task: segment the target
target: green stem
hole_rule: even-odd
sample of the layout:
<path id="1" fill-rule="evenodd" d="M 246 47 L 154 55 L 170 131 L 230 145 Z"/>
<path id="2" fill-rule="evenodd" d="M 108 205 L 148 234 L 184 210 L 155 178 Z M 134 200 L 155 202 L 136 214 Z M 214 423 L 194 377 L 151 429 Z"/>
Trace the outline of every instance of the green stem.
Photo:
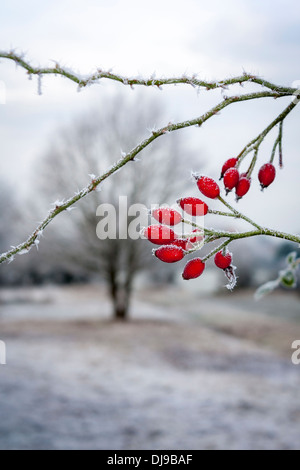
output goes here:
<path id="1" fill-rule="evenodd" d="M 237 216 L 236 215 L 232 213 L 224 212 L 216 210 L 213 210 L 209 209 L 208 212 L 210 214 L 223 216 L 232 217 L 236 218 Z"/>
<path id="2" fill-rule="evenodd" d="M 274 160 L 276 149 L 279 143 L 279 138 L 277 137 L 274 143 L 272 150 L 270 160 L 270 162 L 272 165 Z"/>
<path id="3" fill-rule="evenodd" d="M 278 146 L 279 144 L 279 165 L 281 169 L 283 166 L 282 142 L 283 126 L 283 121 L 281 121 L 279 125 Z"/>
<path id="4" fill-rule="evenodd" d="M 250 179 L 255 166 L 257 161 L 257 158 L 258 154 L 259 146 L 261 142 L 260 141 L 258 145 L 255 149 L 254 155 L 251 162 L 249 167 L 247 171 L 247 177 Z"/>
<path id="5" fill-rule="evenodd" d="M 256 230 L 244 232 L 215 231 L 214 235 L 214 239 L 226 238 L 230 238 L 231 240 L 235 240 L 240 239 L 263 235 L 282 239 L 294 242 L 300 244 L 300 236 L 286 233 L 281 231 L 273 230 L 261 227 L 261 228 Z"/>
<path id="6" fill-rule="evenodd" d="M 248 153 L 249 153 L 253 150 L 258 150 L 262 142 L 269 132 L 278 124 L 282 125 L 283 121 L 292 110 L 297 106 L 298 102 L 297 100 L 293 100 L 267 127 L 256 137 L 251 141 L 247 144 L 237 157 L 239 161 L 238 160 L 237 168 L 239 166 Z M 282 137 L 282 127 L 281 129 L 281 139 Z"/>
<path id="7" fill-rule="evenodd" d="M 248 217 L 238 211 L 234 208 L 225 200 L 220 196 L 217 198 L 228 208 L 233 212 L 234 216 L 234 217 L 245 220 L 247 222 L 258 229 L 260 229 L 262 228 Z"/>

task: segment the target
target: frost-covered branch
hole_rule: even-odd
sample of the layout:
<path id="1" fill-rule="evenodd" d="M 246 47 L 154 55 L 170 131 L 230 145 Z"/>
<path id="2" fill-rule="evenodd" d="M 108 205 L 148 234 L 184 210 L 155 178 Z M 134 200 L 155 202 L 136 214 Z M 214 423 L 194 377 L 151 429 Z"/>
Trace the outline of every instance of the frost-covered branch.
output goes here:
<path id="1" fill-rule="evenodd" d="M 217 81 L 207 81 L 199 79 L 196 75 L 165 78 L 157 78 L 153 75 L 151 78 L 131 77 L 127 77 L 107 71 L 99 69 L 94 73 L 87 76 L 83 76 L 74 72 L 66 67 L 62 67 L 56 62 L 54 67 L 35 67 L 25 60 L 24 54 L 18 54 L 13 51 L 8 52 L 0 51 L 0 58 L 11 60 L 26 70 L 30 76 L 35 75 L 40 79 L 44 75 L 60 75 L 76 83 L 81 88 L 98 82 L 102 79 L 109 79 L 132 87 L 138 85 L 148 87 L 154 86 L 159 87 L 166 85 L 187 84 L 194 87 L 203 88 L 207 90 L 211 90 L 220 88 L 225 89 L 233 84 L 254 83 L 277 93 L 281 95 L 286 94 L 291 95 L 295 93 L 298 89 L 289 87 L 282 87 L 264 79 L 254 75 L 246 73 L 240 76 L 230 78 Z"/>

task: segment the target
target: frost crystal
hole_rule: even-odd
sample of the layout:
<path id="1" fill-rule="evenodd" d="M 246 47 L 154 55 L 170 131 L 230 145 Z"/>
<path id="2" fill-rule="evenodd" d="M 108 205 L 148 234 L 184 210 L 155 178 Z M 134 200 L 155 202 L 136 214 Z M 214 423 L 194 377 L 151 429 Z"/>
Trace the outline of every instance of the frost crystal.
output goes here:
<path id="1" fill-rule="evenodd" d="M 22 255 L 26 254 L 31 250 L 27 249 L 23 249 L 17 253 L 19 254 L 17 255 Z"/>
<path id="2" fill-rule="evenodd" d="M 64 205 L 64 200 L 56 200 L 53 204 L 52 202 L 52 206 L 54 206 L 54 208 L 61 206 L 63 203 Z"/>

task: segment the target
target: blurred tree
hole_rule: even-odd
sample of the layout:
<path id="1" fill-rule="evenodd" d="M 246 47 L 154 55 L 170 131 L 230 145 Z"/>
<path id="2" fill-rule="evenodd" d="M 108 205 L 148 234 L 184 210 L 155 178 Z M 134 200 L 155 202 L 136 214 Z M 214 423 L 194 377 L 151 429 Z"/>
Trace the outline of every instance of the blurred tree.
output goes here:
<path id="1" fill-rule="evenodd" d="M 11 244 L 17 244 L 21 233 L 21 221 L 22 215 L 19 211 L 19 206 L 16 193 L 11 185 L 7 181 L 1 180 L 0 183 L 0 221 L 1 219 L 0 228 L 0 251 L 3 252 L 10 249 Z M 7 284 L 14 281 L 17 270 L 8 265 L 0 266 L 0 284 Z"/>
<path id="2" fill-rule="evenodd" d="M 125 319 L 128 314 L 131 294 L 136 273 L 144 268 L 151 266 L 151 253 L 144 240 L 118 239 L 98 240 L 96 233 L 96 226 L 99 221 L 96 217 L 96 210 L 100 203 L 109 203 L 115 207 L 117 219 L 117 230 L 126 231 L 133 217 L 123 218 L 124 210 L 119 208 L 119 196 L 127 196 L 128 207 L 136 203 L 144 204 L 149 207 L 153 204 L 171 203 L 180 197 L 189 183 L 188 172 L 192 163 L 191 151 L 182 145 L 179 134 L 175 133 L 165 138 L 161 147 L 157 141 L 144 151 L 144 159 L 130 163 L 120 172 L 104 182 L 102 193 L 96 192 L 86 201 L 80 201 L 68 222 L 68 226 L 63 229 L 54 223 L 52 231 L 53 237 L 48 258 L 53 260 L 54 252 L 59 253 L 60 263 L 63 259 L 68 263 L 83 267 L 84 271 L 100 273 L 107 283 L 114 308 L 114 317 L 120 319 Z M 100 175 L 119 157 L 121 150 L 128 151 L 141 139 L 146 128 L 163 120 L 163 113 L 160 105 L 139 96 L 132 98 L 130 105 L 118 94 L 115 98 L 103 103 L 101 110 L 93 110 L 74 122 L 71 126 L 63 129 L 53 141 L 43 160 L 39 180 L 43 187 L 43 198 L 56 197 L 65 198 L 87 183 L 88 174 Z M 167 268 L 160 263 L 155 265 L 160 271 Z M 189 161 L 188 169 L 185 161 Z"/>

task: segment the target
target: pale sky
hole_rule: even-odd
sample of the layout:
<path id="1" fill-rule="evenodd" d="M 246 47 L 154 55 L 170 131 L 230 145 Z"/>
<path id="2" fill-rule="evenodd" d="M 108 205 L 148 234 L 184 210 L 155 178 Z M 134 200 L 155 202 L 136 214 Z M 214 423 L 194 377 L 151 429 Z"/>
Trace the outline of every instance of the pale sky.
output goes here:
<path id="1" fill-rule="evenodd" d="M 243 70 L 260 75 L 276 83 L 289 86 L 300 78 L 300 5 L 298 1 L 244 0 L 213 1 L 191 0 L 180 1 L 174 0 L 144 2 L 136 0 L 121 1 L 71 0 L 31 1 L 11 0 L 0 5 L 0 49 L 22 51 L 33 64 L 47 66 L 56 61 L 85 75 L 98 68 L 111 69 L 120 74 L 150 76 L 154 71 L 157 76 L 166 76 L 197 73 L 199 78 L 218 79 L 241 74 Z M 101 98 L 122 88 L 122 93 L 132 94 L 136 92 L 119 84 L 104 82 L 77 93 L 76 85 L 63 78 L 51 76 L 42 80 L 43 95 L 38 97 L 36 79 L 29 81 L 24 71 L 8 61 L 0 60 L 0 80 L 6 85 L 6 105 L 0 105 L 1 127 L 1 169 L 3 176 L 11 181 L 23 179 L 22 190 L 28 189 L 29 175 L 34 169 L 34 162 L 45 150 L 54 131 L 94 104 L 101 106 Z M 217 177 L 223 161 L 236 154 L 280 113 L 291 99 L 285 98 L 278 100 L 268 99 L 240 104 L 227 109 L 200 129 L 184 130 L 186 138 L 193 141 L 193 148 L 199 148 L 199 160 L 204 156 L 211 176 Z M 300 111 L 297 107 L 285 122 L 283 144 L 285 169 L 279 173 L 276 182 L 261 195 L 255 175 L 251 194 L 239 203 L 240 209 L 264 225 L 288 231 L 299 231 L 300 162 L 299 157 L 300 140 L 299 125 Z M 216 99 L 217 94 L 208 96 L 204 91 L 198 95 L 192 88 L 179 87 L 165 87 L 163 91 L 144 89 L 143 93 L 160 98 L 166 106 L 167 119 L 179 121 L 201 115 Z M 271 138 L 263 146 L 259 156 L 261 164 L 268 161 L 273 143 Z"/>

